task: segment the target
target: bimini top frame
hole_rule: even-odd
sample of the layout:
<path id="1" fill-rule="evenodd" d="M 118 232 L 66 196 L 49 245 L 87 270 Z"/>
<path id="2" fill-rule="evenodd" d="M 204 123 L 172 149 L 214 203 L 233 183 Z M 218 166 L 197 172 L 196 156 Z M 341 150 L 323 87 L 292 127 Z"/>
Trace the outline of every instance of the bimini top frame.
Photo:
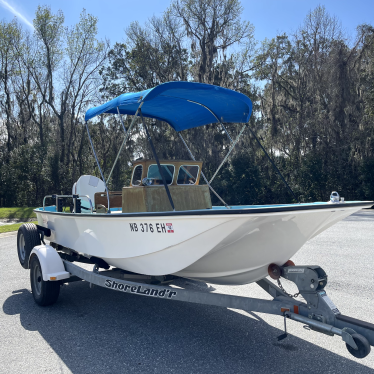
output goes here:
<path id="1" fill-rule="evenodd" d="M 246 125 L 244 126 L 235 142 L 232 139 L 222 123 L 248 123 L 252 110 L 252 102 L 248 97 L 240 93 L 221 87 L 206 84 L 187 82 L 168 82 L 151 89 L 135 93 L 126 93 L 100 106 L 88 110 L 85 115 L 86 127 L 91 146 L 102 178 L 105 184 L 108 203 L 108 212 L 110 212 L 108 183 L 123 147 L 127 140 L 138 115 L 141 117 L 144 126 L 162 177 L 162 171 L 143 117 L 153 118 L 166 122 L 178 132 L 188 129 L 215 123 L 220 123 L 230 140 L 233 144 L 216 173 L 228 157 L 244 130 Z M 87 121 L 102 113 L 111 113 L 119 115 L 125 133 L 125 137 L 106 181 L 104 177 L 90 135 Z M 135 115 L 128 130 L 126 131 L 120 114 Z M 204 179 L 213 193 L 218 197 L 225 206 L 229 208 L 223 200 L 212 188 L 206 177 L 202 174 Z M 167 186 L 164 181 L 165 188 L 172 208 L 174 210 L 174 204 Z M 180 134 L 179 134 L 190 155 L 194 159 L 190 150 Z"/>
<path id="2" fill-rule="evenodd" d="M 153 118 L 166 122 L 177 131 L 179 136 L 193 160 L 195 159 L 183 138 L 180 131 L 210 124 L 219 123 L 227 135 L 232 144 L 227 154 L 209 182 L 202 172 L 203 178 L 212 192 L 217 196 L 227 209 L 231 209 L 210 185 L 235 146 L 246 127 L 252 111 L 252 101 L 243 94 L 221 87 L 206 84 L 187 82 L 168 82 L 154 88 L 135 93 L 126 93 L 100 106 L 88 110 L 85 115 L 86 127 L 93 152 L 103 181 L 105 185 L 108 203 L 108 213 L 110 213 L 109 191 L 107 186 L 120 154 L 129 136 L 131 130 L 136 121 L 137 116 L 140 116 L 160 172 L 172 209 L 175 210 L 174 205 L 149 133 L 143 117 Z M 112 168 L 106 181 L 102 172 L 90 135 L 87 121 L 103 113 L 111 113 L 119 115 L 125 136 Z M 234 142 L 223 123 L 223 122 L 230 123 L 245 123 Z M 295 200 L 299 201 L 296 196 L 252 130 L 248 128 L 268 158 Z M 121 114 L 134 115 L 128 130 L 126 131 Z"/>

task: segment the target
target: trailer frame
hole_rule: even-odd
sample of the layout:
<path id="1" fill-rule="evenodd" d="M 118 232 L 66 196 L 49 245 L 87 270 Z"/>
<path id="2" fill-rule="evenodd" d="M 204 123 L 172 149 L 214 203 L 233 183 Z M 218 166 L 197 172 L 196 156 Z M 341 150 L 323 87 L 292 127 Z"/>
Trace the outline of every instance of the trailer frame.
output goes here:
<path id="1" fill-rule="evenodd" d="M 138 274 L 115 268 L 110 269 L 101 261 L 71 252 L 71 250 L 58 246 L 53 247 L 45 244 L 34 247 L 29 258 L 30 274 L 35 274 L 33 267 L 39 266 L 40 277 L 30 276 L 34 299 L 39 305 L 49 305 L 57 300 L 60 288 L 44 286 L 51 282 L 69 283 L 82 280 L 89 283 L 90 287 L 97 286 L 129 294 L 208 305 L 283 316 L 285 326 L 285 333 L 279 336 L 278 341 L 288 337 L 285 324 L 288 319 L 304 324 L 311 330 L 331 336 L 336 335 L 341 337 L 350 353 L 357 358 L 363 358 L 367 356 L 374 345 L 374 324 L 356 319 L 343 315 L 328 296 L 325 289 L 327 282 L 327 275 L 322 268 L 316 265 L 310 266 L 295 266 L 291 263 L 280 266 L 273 264 L 269 265 L 269 274 L 271 278 L 278 280 L 284 278 L 295 283 L 304 301 L 295 298 L 266 278 L 260 279 L 256 283 L 274 299 L 270 300 L 217 293 L 202 292 L 175 287 L 166 284 L 180 277 L 171 275 L 159 276 L 150 276 Z M 94 263 L 92 271 L 84 269 L 72 262 L 90 263 Z M 46 290 L 52 294 L 46 295 L 39 295 L 37 290 Z M 47 299 L 48 304 L 39 302 Z M 38 261 L 33 260 L 36 256 Z"/>

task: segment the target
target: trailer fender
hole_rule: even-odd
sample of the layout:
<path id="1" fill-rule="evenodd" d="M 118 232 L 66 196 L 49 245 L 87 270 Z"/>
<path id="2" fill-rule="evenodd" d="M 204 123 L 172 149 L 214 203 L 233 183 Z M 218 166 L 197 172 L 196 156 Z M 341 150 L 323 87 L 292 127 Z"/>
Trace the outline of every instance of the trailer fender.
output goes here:
<path id="1" fill-rule="evenodd" d="M 33 248 L 29 258 L 29 265 L 33 256 L 37 256 L 40 263 L 41 268 L 44 281 L 58 281 L 64 279 L 70 278 L 70 273 L 66 271 L 62 260 L 54 248 L 49 245 L 40 245 Z"/>

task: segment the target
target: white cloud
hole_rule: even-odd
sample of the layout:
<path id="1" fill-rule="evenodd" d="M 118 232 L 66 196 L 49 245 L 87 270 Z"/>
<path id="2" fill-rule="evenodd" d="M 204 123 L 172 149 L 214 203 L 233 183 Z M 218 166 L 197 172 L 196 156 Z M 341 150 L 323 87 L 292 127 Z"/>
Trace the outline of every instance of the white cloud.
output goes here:
<path id="1" fill-rule="evenodd" d="M 0 0 L 0 5 L 12 13 L 23 22 L 28 26 L 33 29 L 34 29 L 34 27 L 32 23 L 28 20 L 20 13 L 10 5 L 7 1 L 3 0 Z"/>

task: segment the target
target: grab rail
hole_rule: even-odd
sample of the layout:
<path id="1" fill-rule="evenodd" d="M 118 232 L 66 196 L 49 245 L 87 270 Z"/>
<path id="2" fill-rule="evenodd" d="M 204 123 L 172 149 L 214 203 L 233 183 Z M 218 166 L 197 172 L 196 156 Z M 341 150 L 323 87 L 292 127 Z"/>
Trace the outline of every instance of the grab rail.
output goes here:
<path id="1" fill-rule="evenodd" d="M 88 201 L 90 205 L 90 209 L 92 214 L 93 212 L 93 206 L 91 198 L 87 195 L 46 195 L 43 199 L 43 211 L 45 211 L 45 202 L 46 198 L 55 198 L 56 200 L 56 210 L 58 203 L 57 202 L 58 198 L 63 198 L 70 197 L 74 199 L 75 198 L 86 198 Z M 74 202 L 74 206 L 75 208 L 75 204 Z"/>

